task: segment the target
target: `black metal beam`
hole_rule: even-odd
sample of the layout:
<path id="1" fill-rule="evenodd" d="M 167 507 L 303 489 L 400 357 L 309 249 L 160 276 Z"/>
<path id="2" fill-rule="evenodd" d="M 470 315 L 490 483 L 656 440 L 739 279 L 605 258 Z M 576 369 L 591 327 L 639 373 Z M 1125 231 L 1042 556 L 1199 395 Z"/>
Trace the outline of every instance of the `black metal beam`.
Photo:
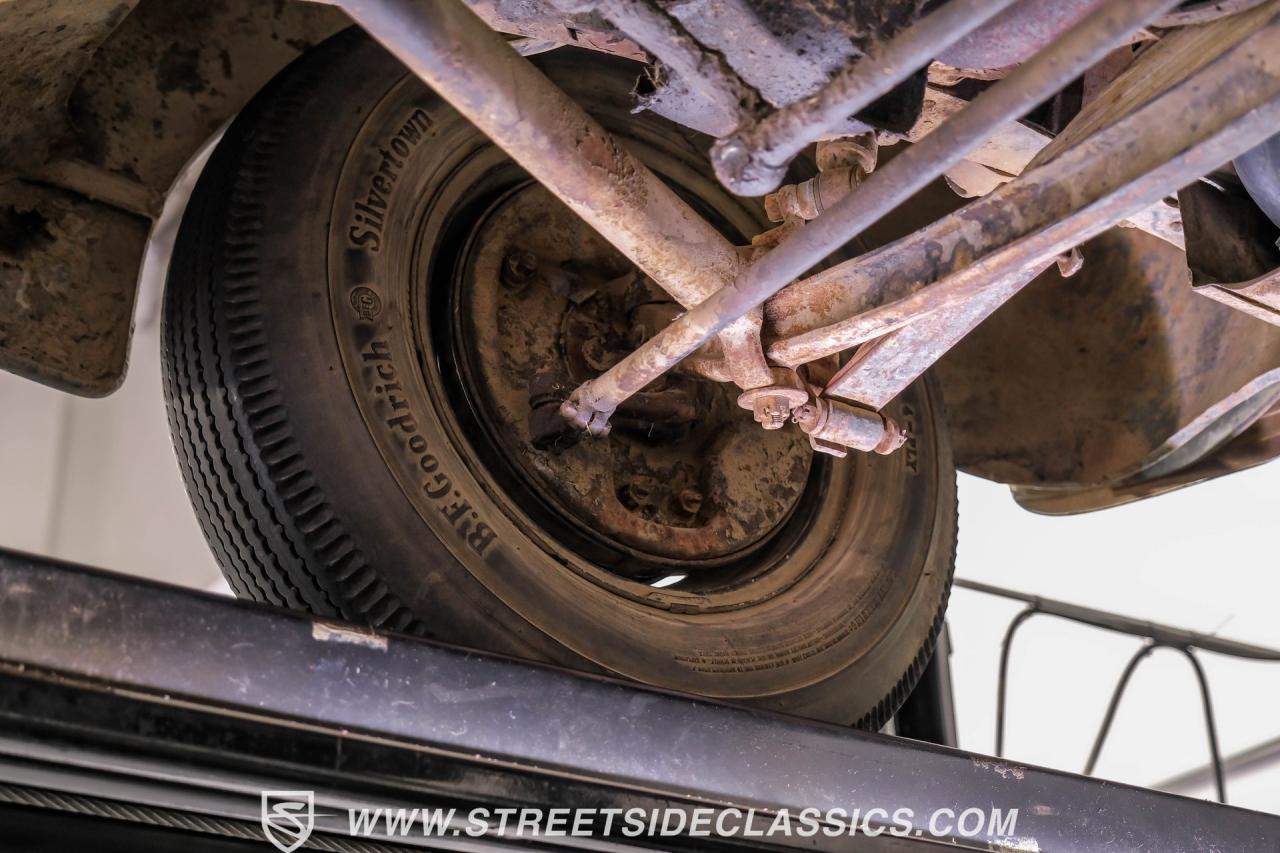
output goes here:
<path id="1" fill-rule="evenodd" d="M 762 846 L 814 849 L 906 849 L 927 838 L 926 820 L 936 809 L 1017 808 L 1016 838 L 947 838 L 963 849 L 1074 850 L 1121 849 L 1280 850 L 1280 818 L 924 744 L 832 727 L 325 622 L 273 609 L 0 551 L 0 790 L 43 791 L 252 825 L 257 822 L 261 788 L 314 788 L 318 811 L 339 813 L 318 819 L 315 839 L 339 841 L 349 803 L 426 806 L 444 804 L 756 808 L 762 820 L 782 809 L 911 809 L 917 837 L 665 838 L 658 843 L 667 850 Z M 647 844 L 645 839 L 559 839 L 550 846 L 610 849 Z M 498 839 L 431 839 L 436 849 L 486 849 Z"/>

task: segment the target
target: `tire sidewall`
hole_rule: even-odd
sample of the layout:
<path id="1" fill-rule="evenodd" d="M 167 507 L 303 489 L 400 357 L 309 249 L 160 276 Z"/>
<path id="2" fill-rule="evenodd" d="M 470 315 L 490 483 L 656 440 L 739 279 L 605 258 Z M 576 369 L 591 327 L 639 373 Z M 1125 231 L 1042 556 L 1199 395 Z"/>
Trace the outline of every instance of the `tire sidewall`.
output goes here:
<path id="1" fill-rule="evenodd" d="M 935 389 L 919 382 L 890 408 L 912 430 L 911 446 L 894 456 L 851 455 L 843 483 L 857 482 L 861 500 L 845 486 L 822 496 L 832 536 L 800 545 L 812 566 L 776 596 L 729 612 L 683 613 L 678 596 L 640 587 L 634 600 L 612 593 L 540 540 L 533 523 L 499 493 L 475 460 L 440 388 L 458 380 L 451 364 L 432 357 L 412 281 L 425 266 L 409 245 L 437 187 L 488 149 L 487 142 L 376 45 L 347 33 L 302 60 L 317 78 L 316 96 L 282 132 L 260 245 L 288 248 L 263 257 L 264 271 L 275 284 L 262 292 L 265 331 L 288 415 L 320 488 L 392 593 L 425 621 L 432 636 L 467 645 L 625 675 L 659 686 L 736 699 L 845 722 L 859 718 L 894 690 L 931 642 L 949 583 L 955 536 L 954 478 Z M 635 73 L 634 65 L 560 50 L 541 62 L 550 76 L 580 99 Z M 655 134 L 683 132 L 654 118 Z M 617 111 L 627 114 L 626 88 L 619 89 Z M 374 239 L 368 236 L 374 213 L 383 219 Z M 270 122 L 269 98 L 260 116 L 245 121 Z"/>

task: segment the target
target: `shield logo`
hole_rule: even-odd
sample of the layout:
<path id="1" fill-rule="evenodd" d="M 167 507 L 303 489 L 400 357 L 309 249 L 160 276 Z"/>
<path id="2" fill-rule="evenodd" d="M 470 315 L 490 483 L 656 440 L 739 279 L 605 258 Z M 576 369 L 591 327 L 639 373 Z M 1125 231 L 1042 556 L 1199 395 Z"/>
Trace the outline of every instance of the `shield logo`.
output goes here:
<path id="1" fill-rule="evenodd" d="M 290 853 L 302 845 L 310 835 L 314 825 L 314 793 L 310 791 L 263 791 L 261 795 L 261 823 L 267 839 L 283 853 Z"/>

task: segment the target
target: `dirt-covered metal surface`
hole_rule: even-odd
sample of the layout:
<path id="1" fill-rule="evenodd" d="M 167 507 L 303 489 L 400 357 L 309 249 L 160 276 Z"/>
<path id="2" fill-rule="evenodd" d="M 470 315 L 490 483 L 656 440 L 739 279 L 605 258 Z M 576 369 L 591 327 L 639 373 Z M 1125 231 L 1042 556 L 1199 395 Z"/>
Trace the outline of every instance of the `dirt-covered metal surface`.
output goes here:
<path id="1" fill-rule="evenodd" d="M 85 396 L 101 396 L 115 389 L 124 373 L 137 272 L 148 230 L 147 221 L 63 191 L 14 181 L 0 186 L 0 368 Z"/>
<path id="2" fill-rule="evenodd" d="M 0 4 L 0 116 L 0 179 L 38 167 L 48 160 L 58 148 L 68 142 L 72 134 L 64 106 L 78 78 L 93 60 L 95 49 L 137 4 L 137 0 L 10 0 Z"/>
<path id="3" fill-rule="evenodd" d="M 480 414 L 506 458 L 586 532 L 644 556 L 712 563 L 742 554 L 765 538 L 792 510 L 805 486 L 812 454 L 797 430 L 762 431 L 737 404 L 735 388 L 679 374 L 668 375 L 617 410 L 608 437 L 576 441 L 555 431 L 566 426 L 555 418 L 557 388 L 566 391 L 610 366 L 679 312 L 680 307 L 546 191 L 535 186 L 517 192 L 493 210 L 472 244 L 458 296 L 462 344 L 465 349 L 464 382 L 477 393 Z M 540 420 L 535 409 L 550 409 L 552 424 Z"/>
<path id="4" fill-rule="evenodd" d="M 149 223 L 175 176 L 192 155 L 286 63 L 348 22 L 338 10 L 307 3 L 261 3 L 250 0 L 12 0 L 0 3 L 0 182 L 0 366 L 69 392 L 93 396 L 110 393 L 124 377 L 134 293 Z"/>

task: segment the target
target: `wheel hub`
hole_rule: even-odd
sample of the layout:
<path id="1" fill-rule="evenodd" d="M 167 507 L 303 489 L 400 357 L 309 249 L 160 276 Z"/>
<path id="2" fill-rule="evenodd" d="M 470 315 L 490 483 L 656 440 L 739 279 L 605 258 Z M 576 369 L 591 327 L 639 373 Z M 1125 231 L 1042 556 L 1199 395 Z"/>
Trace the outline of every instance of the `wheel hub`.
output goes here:
<path id="1" fill-rule="evenodd" d="M 682 308 L 540 186 L 528 185 L 507 194 L 486 212 L 471 238 L 454 283 L 454 346 L 466 392 L 487 440 L 533 492 L 534 501 L 552 509 L 584 535 L 618 553 L 611 568 L 632 578 L 653 575 L 679 565 L 722 565 L 762 545 L 796 507 L 809 475 L 811 451 L 795 430 L 762 431 L 736 403 L 737 389 L 678 374 L 664 376 L 618 410 L 609 436 L 578 441 L 555 411 L 568 389 L 603 372 L 676 316 Z"/>

